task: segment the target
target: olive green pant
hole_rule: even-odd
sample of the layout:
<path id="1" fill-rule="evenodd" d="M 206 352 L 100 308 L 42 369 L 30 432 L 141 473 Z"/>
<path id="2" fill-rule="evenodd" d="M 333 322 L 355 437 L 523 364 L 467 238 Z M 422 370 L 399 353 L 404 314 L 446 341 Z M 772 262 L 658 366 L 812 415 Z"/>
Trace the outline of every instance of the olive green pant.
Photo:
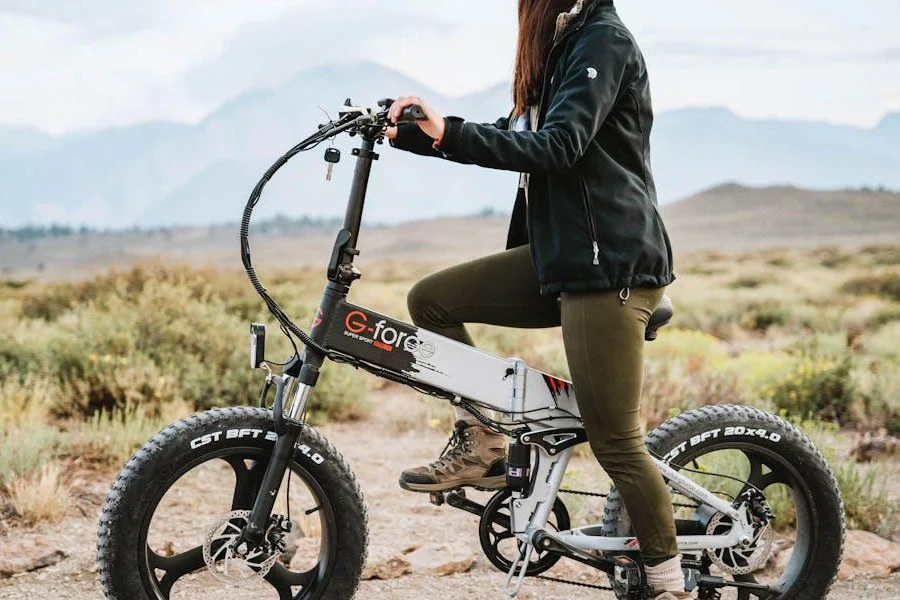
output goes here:
<path id="1" fill-rule="evenodd" d="M 561 326 L 567 359 L 580 411 L 592 451 L 619 490 L 640 542 L 643 558 L 651 566 L 677 555 L 671 499 L 664 482 L 644 444 L 639 409 L 642 385 L 644 332 L 649 318 L 662 296 L 663 289 L 635 288 L 628 290 L 627 301 L 620 300 L 620 290 L 562 294 L 559 303 L 555 296 L 542 296 L 527 245 L 442 270 L 421 280 L 409 292 L 408 305 L 413 321 L 417 326 L 470 345 L 475 344 L 463 324 L 478 323 L 521 328 L 543 328 Z"/>

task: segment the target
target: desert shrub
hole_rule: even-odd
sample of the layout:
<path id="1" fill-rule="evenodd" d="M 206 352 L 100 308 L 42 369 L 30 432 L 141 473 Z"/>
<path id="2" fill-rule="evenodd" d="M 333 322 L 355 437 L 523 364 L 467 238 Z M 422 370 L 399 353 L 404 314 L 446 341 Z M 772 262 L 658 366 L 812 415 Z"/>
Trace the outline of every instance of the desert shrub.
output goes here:
<path id="1" fill-rule="evenodd" d="M 775 407 L 790 414 L 799 416 L 814 415 L 824 419 L 847 423 L 857 418 L 856 407 L 858 396 L 855 384 L 851 375 L 852 363 L 848 356 L 841 357 L 825 356 L 809 353 L 801 356 L 790 373 L 772 383 L 765 392 Z"/>
<path id="2" fill-rule="evenodd" d="M 900 413 L 900 371 L 897 364 L 888 360 L 870 358 L 866 361 L 857 360 L 857 367 L 854 371 L 854 380 L 859 389 L 864 409 L 864 413 L 870 426 L 875 427 L 886 427 L 890 429 L 898 425 L 897 418 Z"/>
<path id="3" fill-rule="evenodd" d="M 318 382 L 310 397 L 308 408 L 310 421 L 316 424 L 328 421 L 357 421 L 365 418 L 371 413 L 371 406 L 368 396 L 368 389 L 365 378 L 370 376 L 364 372 L 355 370 L 346 365 L 326 364 L 323 368 Z"/>
<path id="4" fill-rule="evenodd" d="M 108 274 L 80 285 L 67 308 L 29 340 L 29 356 L 21 359 L 21 369 L 38 372 L 58 382 L 60 393 L 53 412 L 58 417 L 91 416 L 98 412 L 111 414 L 137 405 L 149 416 L 159 415 L 167 406 L 187 402 L 195 409 L 256 402 L 262 383 L 262 374 L 247 367 L 247 324 L 239 313 L 250 311 L 249 304 L 235 309 L 235 298 L 242 302 L 238 287 L 249 287 L 235 274 L 191 270 L 178 267 L 155 267 Z M 366 412 L 361 384 L 340 368 L 330 367 L 324 371 L 313 402 L 323 402 L 323 408 L 313 407 L 321 418 L 357 418 Z M 293 352 L 284 337 L 270 335 L 269 356 L 277 361 Z M 17 345 L 5 340 L 0 351 L 13 357 L 23 357 Z M 45 293 L 64 295 L 64 284 Z M 302 319 L 303 310 L 293 314 Z M 44 323 L 40 319 L 26 323 Z M 359 407 L 351 406 L 350 397 Z"/>
<path id="5" fill-rule="evenodd" d="M 713 276 L 724 272 L 723 268 L 716 266 L 712 266 L 704 264 L 693 264 L 679 271 L 687 275 L 706 276 Z"/>
<path id="6" fill-rule="evenodd" d="M 844 293 L 856 295 L 872 295 L 895 301 L 900 301 L 900 274 L 893 272 L 867 275 L 856 277 L 847 281 L 840 287 L 840 291 Z"/>
<path id="7" fill-rule="evenodd" d="M 872 356 L 884 358 L 896 362 L 900 361 L 900 346 L 897 342 L 900 337 L 900 321 L 893 321 L 886 324 L 879 329 L 868 334 L 863 339 L 863 348 L 866 353 Z"/>
<path id="8" fill-rule="evenodd" d="M 8 486 L 14 479 L 31 477 L 52 460 L 58 450 L 64 443 L 64 435 L 56 428 L 40 423 L 33 423 L 14 428 L 5 428 L 0 437 L 0 486 Z"/>
<path id="9" fill-rule="evenodd" d="M 116 297 L 135 301 L 148 291 L 159 286 L 177 287 L 186 291 L 189 298 L 196 300 L 218 299 L 224 301 L 226 308 L 238 316 L 257 315 L 261 304 L 249 284 L 236 272 L 193 268 L 187 265 L 167 262 L 146 262 L 123 271 L 114 269 L 83 282 L 56 282 L 47 284 L 25 294 L 22 299 L 21 312 L 22 316 L 35 319 L 55 320 L 64 313 L 79 305 L 94 303 L 104 306 L 109 298 Z"/>
<path id="10" fill-rule="evenodd" d="M 890 538 L 900 530 L 900 502 L 890 498 L 887 484 L 893 479 L 889 468 L 884 464 L 859 465 L 852 461 L 843 460 L 832 464 L 843 498 L 848 528 L 871 531 Z"/>
<path id="11" fill-rule="evenodd" d="M 0 380 L 4 380 L 12 376 L 22 379 L 31 371 L 35 370 L 36 366 L 41 362 L 37 352 L 30 345 L 24 344 L 8 335 L 4 335 L 0 337 Z"/>
<path id="12" fill-rule="evenodd" d="M 854 263 L 855 257 L 854 253 L 836 246 L 826 246 L 811 251 L 811 258 L 818 259 L 820 265 L 826 268 L 833 269 L 837 269 L 848 265 Z"/>
<path id="13" fill-rule="evenodd" d="M 114 409 L 110 411 L 99 411 L 86 420 L 76 421 L 70 431 L 69 452 L 89 460 L 100 461 L 110 461 L 119 465 L 131 456 L 134 451 L 165 426 L 185 416 L 188 412 L 183 405 L 174 409 L 167 410 L 164 415 L 150 415 L 147 411 L 135 406 L 127 406 L 122 409 Z"/>
<path id="14" fill-rule="evenodd" d="M 764 332 L 774 326 L 784 326 L 791 320 L 791 313 L 790 309 L 787 305 L 777 302 L 752 302 L 746 308 L 739 322 L 742 327 L 751 331 Z"/>
<path id="15" fill-rule="evenodd" d="M 55 383 L 46 378 L 30 375 L 22 379 L 12 376 L 0 381 L 0 429 L 19 427 L 24 425 L 37 424 L 44 422 L 52 406 L 58 401 L 59 390 Z"/>
<path id="16" fill-rule="evenodd" d="M 682 363 L 687 373 L 693 373 L 714 364 L 720 364 L 729 357 L 727 347 L 716 337 L 700 331 L 667 327 L 661 334 L 657 340 L 645 346 L 645 354 L 649 360 L 664 360 L 670 363 L 674 361 Z"/>
<path id="17" fill-rule="evenodd" d="M 748 274 L 737 278 L 728 283 L 728 287 L 735 289 L 754 289 L 766 285 L 776 283 L 776 280 L 772 276 L 763 274 Z"/>
<path id="18" fill-rule="evenodd" d="M 41 521 L 48 521 L 55 522 L 61 520 L 65 515 L 69 502 L 69 493 L 68 488 L 62 480 L 60 468 L 56 463 L 47 463 L 40 468 L 39 472 L 13 480 L 9 486 L 9 503 L 17 516 L 27 523 L 35 523 Z"/>
<path id="19" fill-rule="evenodd" d="M 879 310 L 870 316 L 865 322 L 865 328 L 874 329 L 890 323 L 900 321 L 900 304 L 895 303 L 887 306 Z"/>
<path id="20" fill-rule="evenodd" d="M 766 264 L 773 267 L 780 268 L 790 267 L 794 265 L 794 261 L 787 256 L 783 255 L 779 256 L 775 256 L 766 260 Z"/>
<path id="21" fill-rule="evenodd" d="M 673 361 L 651 361 L 645 366 L 641 407 L 649 430 L 672 415 L 694 407 L 713 404 L 736 403 L 745 403 L 747 399 L 740 392 L 736 376 L 731 372 L 723 370 L 699 370 L 689 373 L 684 365 Z"/>
<path id="22" fill-rule="evenodd" d="M 872 245 L 860 248 L 859 252 L 861 255 L 869 258 L 872 264 L 879 265 L 895 265 L 900 264 L 900 245 Z"/>

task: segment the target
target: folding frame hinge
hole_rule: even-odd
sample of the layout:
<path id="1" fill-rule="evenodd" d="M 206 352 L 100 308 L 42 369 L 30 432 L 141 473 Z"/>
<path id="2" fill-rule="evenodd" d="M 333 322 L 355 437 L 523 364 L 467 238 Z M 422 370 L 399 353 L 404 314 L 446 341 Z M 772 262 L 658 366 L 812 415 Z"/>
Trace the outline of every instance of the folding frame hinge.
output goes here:
<path id="1" fill-rule="evenodd" d="M 509 414 L 510 418 L 515 419 L 517 415 L 523 415 L 525 408 L 526 378 L 528 368 L 526 363 L 522 360 L 518 358 L 510 358 L 507 373 L 507 377 L 510 382 L 510 409 Z"/>

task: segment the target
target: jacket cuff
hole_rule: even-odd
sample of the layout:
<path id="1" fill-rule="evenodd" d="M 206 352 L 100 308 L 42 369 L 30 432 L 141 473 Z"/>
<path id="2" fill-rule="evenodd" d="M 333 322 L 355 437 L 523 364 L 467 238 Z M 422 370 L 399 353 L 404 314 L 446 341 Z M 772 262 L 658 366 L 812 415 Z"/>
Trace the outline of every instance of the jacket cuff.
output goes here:
<path id="1" fill-rule="evenodd" d="M 395 148 L 416 153 L 425 153 L 430 150 L 431 140 L 416 124 L 402 124 L 397 127 L 397 136 L 392 140 L 390 140 L 390 145 Z"/>
<path id="2" fill-rule="evenodd" d="M 445 117 L 445 129 L 443 137 L 439 146 L 440 151 L 447 155 L 453 154 L 458 150 L 464 127 L 465 121 L 458 117 Z"/>

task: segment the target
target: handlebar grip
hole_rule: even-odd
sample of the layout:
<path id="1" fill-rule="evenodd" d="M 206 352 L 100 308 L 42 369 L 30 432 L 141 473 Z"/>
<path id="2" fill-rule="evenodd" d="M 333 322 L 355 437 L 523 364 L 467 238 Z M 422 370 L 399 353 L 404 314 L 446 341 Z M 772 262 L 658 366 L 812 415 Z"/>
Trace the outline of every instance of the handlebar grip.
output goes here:
<path id="1" fill-rule="evenodd" d="M 400 123 L 411 123 L 413 122 L 427 120 L 427 116 L 423 108 L 420 105 L 414 104 L 403 109 L 403 110 L 397 122 Z"/>

